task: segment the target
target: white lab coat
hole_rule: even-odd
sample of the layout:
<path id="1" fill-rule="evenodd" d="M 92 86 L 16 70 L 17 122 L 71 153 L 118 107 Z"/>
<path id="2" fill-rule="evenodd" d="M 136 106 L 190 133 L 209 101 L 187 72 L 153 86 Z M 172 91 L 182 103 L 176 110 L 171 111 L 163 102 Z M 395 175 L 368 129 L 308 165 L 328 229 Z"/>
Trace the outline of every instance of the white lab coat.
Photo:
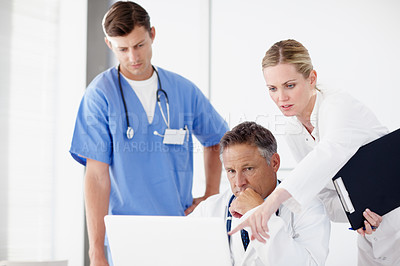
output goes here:
<path id="1" fill-rule="evenodd" d="M 294 214 L 282 205 L 279 211 L 279 216 L 273 215 L 268 224 L 270 231 L 270 238 L 265 245 L 258 241 L 251 241 L 246 251 L 244 250 L 241 238 L 240 233 L 234 234 L 231 238 L 230 246 L 233 265 L 237 266 L 241 265 L 246 266 L 262 266 L 272 265 L 276 266 L 299 265 L 324 265 L 327 257 L 328 251 L 330 231 L 330 222 L 326 215 L 323 205 L 318 199 L 313 199 L 301 214 Z M 212 196 L 199 204 L 190 217 L 222 217 L 226 220 L 228 204 L 232 194 L 229 188 L 225 193 Z M 232 229 L 250 215 L 257 208 L 255 208 L 240 219 L 232 217 Z M 251 236 L 251 230 L 246 228 Z"/>
<path id="2" fill-rule="evenodd" d="M 280 185 L 288 191 L 293 197 L 283 204 L 294 211 L 298 210 L 314 196 L 318 194 L 319 198 L 323 201 L 331 220 L 335 222 L 347 222 L 346 216 L 333 185 L 331 179 L 361 146 L 370 142 L 388 133 L 387 128 L 381 125 L 373 113 L 364 105 L 347 94 L 339 91 L 325 91 L 321 93 L 317 91 L 317 100 L 311 116 L 311 122 L 314 127 L 312 138 L 296 117 L 290 117 L 286 126 L 286 136 L 287 142 L 295 158 L 299 163 L 290 174 Z M 375 233 L 365 237 L 359 236 L 358 242 L 359 254 L 359 265 L 400 265 L 400 208 L 385 215 L 383 221 Z"/>

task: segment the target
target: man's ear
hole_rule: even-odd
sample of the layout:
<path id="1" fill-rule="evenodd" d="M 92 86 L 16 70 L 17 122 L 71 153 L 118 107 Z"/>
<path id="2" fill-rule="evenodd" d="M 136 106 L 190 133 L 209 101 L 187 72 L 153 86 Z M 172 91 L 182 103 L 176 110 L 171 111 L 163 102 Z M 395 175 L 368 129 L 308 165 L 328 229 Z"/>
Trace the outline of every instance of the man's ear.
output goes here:
<path id="1" fill-rule="evenodd" d="M 104 37 L 105 42 L 110 49 L 112 49 L 112 45 L 111 42 L 106 38 L 108 37 Z"/>
<path id="2" fill-rule="evenodd" d="M 152 28 L 151 26 L 150 33 L 150 37 L 152 41 L 153 42 L 155 38 L 156 33 L 155 30 L 154 25 Z"/>
<path id="3" fill-rule="evenodd" d="M 273 154 L 270 161 L 270 165 L 273 169 L 275 173 L 279 170 L 280 164 L 280 157 L 278 153 L 274 153 L 276 154 Z"/>

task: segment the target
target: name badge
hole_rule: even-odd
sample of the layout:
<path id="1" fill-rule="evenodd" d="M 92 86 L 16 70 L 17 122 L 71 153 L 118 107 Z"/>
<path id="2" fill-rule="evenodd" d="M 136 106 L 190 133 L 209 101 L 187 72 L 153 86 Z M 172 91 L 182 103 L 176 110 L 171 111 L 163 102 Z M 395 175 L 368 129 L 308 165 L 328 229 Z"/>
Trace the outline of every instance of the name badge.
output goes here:
<path id="1" fill-rule="evenodd" d="M 165 144 L 169 144 L 182 145 L 184 142 L 186 134 L 187 133 L 185 129 L 166 129 L 164 134 L 163 143 Z"/>

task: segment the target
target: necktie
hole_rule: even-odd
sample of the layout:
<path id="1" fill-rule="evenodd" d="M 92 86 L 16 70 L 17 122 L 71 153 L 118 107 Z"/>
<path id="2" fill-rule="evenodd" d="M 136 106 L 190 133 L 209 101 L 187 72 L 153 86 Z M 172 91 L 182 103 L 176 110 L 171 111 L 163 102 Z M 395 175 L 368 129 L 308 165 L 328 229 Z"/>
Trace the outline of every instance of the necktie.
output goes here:
<path id="1" fill-rule="evenodd" d="M 248 246 L 250 241 L 248 233 L 246 230 L 242 229 L 241 231 L 241 235 L 242 241 L 245 251 L 246 251 L 247 247 Z"/>
<path id="2" fill-rule="evenodd" d="M 228 204 L 227 217 L 227 221 L 226 225 L 227 227 L 227 231 L 228 233 L 231 229 L 231 222 L 232 216 L 229 210 L 229 208 L 231 204 L 235 197 L 233 194 Z M 242 229 L 241 232 L 241 236 L 242 242 L 245 250 L 246 252 L 247 246 L 248 246 L 250 241 L 248 233 L 246 230 Z M 228 235 L 228 240 L 230 243 L 230 235 Z"/>

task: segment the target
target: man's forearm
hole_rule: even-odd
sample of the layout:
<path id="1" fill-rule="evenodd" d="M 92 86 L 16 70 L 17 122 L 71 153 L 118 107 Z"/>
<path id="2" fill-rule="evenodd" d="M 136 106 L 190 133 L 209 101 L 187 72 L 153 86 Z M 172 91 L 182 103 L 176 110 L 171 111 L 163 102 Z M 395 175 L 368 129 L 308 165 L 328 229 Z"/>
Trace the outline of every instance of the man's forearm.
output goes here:
<path id="1" fill-rule="evenodd" d="M 104 217 L 108 212 L 110 189 L 110 180 L 108 170 L 108 168 L 100 170 L 97 164 L 95 169 L 93 169 L 93 164 L 89 166 L 88 165 L 85 177 L 85 195 L 86 215 L 88 232 L 89 242 L 89 254 L 91 261 L 105 260 L 104 247 L 105 230 Z"/>
<path id="2" fill-rule="evenodd" d="M 196 207 L 199 203 L 207 198 L 212 195 L 219 193 L 219 189 L 221 177 L 221 172 L 222 168 L 221 163 L 219 159 L 219 145 L 213 146 L 204 148 L 204 161 L 206 181 L 206 188 L 204 196 L 193 199 L 192 205 L 185 210 L 185 215 L 190 214 Z"/>
<path id="3" fill-rule="evenodd" d="M 205 196 L 207 197 L 219 193 L 219 190 L 221 178 L 221 174 L 222 166 L 219 157 L 219 144 L 212 146 L 204 148 L 204 161 L 206 181 L 206 187 Z"/>

